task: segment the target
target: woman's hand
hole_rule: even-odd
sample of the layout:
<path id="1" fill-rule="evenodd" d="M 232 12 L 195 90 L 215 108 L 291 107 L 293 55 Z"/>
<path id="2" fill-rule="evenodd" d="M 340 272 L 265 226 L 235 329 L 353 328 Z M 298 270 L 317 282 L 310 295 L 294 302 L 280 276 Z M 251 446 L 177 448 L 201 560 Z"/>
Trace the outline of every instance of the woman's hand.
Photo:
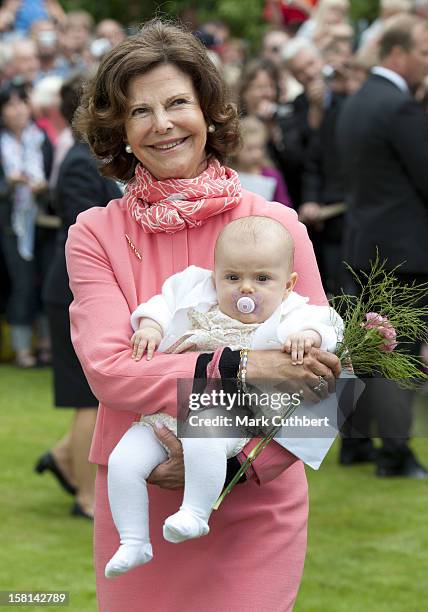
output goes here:
<path id="1" fill-rule="evenodd" d="M 333 354 L 313 347 L 308 354 L 304 357 L 302 365 L 293 365 L 290 355 L 278 350 L 256 350 L 249 353 L 247 369 L 247 382 L 251 384 L 253 380 L 257 387 L 257 382 L 266 379 L 275 379 L 283 381 L 289 392 L 300 392 L 305 399 L 316 403 L 335 390 L 335 378 L 339 376 L 341 371 L 340 360 Z M 320 376 L 326 381 L 325 390 L 319 388 Z M 317 391 L 312 390 L 317 387 Z"/>
<path id="2" fill-rule="evenodd" d="M 19 184 L 28 184 L 28 178 L 22 173 L 17 172 L 12 174 L 8 177 L 8 179 L 9 183 L 13 186 L 15 186 Z"/>
<path id="3" fill-rule="evenodd" d="M 258 106 L 255 115 L 262 121 L 268 122 L 273 120 L 278 109 L 278 104 L 275 103 L 268 100 L 261 100 Z"/>
<path id="4" fill-rule="evenodd" d="M 340 375 L 341 368 L 339 360 L 335 355 L 319 349 L 312 348 L 304 358 L 302 365 L 292 365 L 291 356 L 278 350 L 262 350 L 250 351 L 247 369 L 247 381 L 249 382 L 266 379 L 274 379 L 283 380 L 291 390 L 302 392 L 305 399 L 315 403 L 319 401 L 335 388 L 335 378 Z M 183 488 L 184 484 L 184 466 L 182 446 L 178 438 L 165 426 L 158 429 L 154 428 L 155 434 L 160 441 L 169 449 L 170 455 L 169 459 L 155 468 L 149 476 L 148 483 L 172 490 Z M 324 391 L 313 391 L 313 387 L 318 387 L 320 375 L 327 383 Z"/>
<path id="5" fill-rule="evenodd" d="M 322 208 L 320 204 L 316 202 L 304 202 L 299 208 L 298 213 L 299 221 L 307 225 L 312 225 L 316 224 L 320 222 L 320 213 Z"/>
<path id="6" fill-rule="evenodd" d="M 184 466 L 182 445 L 178 438 L 166 427 L 162 426 L 160 429 L 153 428 L 156 436 L 169 450 L 170 454 L 169 459 L 155 468 L 148 477 L 148 482 L 166 489 L 179 489 L 184 487 Z"/>
<path id="7" fill-rule="evenodd" d="M 34 195 L 36 195 L 45 191 L 48 189 L 48 184 L 46 181 L 42 181 L 38 183 L 33 183 L 31 186 L 31 190 Z"/>

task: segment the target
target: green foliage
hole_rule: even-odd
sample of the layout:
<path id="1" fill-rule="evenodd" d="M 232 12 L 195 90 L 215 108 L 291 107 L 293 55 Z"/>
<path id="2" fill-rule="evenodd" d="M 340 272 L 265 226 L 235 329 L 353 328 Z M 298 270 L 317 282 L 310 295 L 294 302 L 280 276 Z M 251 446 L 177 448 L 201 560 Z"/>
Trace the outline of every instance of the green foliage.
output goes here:
<path id="1" fill-rule="evenodd" d="M 351 0 L 351 16 L 353 20 L 364 19 L 371 21 L 377 17 L 379 9 L 379 0 Z"/>
<path id="2" fill-rule="evenodd" d="M 129 0 L 125 3 L 121 0 L 110 0 L 106 1 L 100 0 L 64 0 L 62 3 L 66 11 L 75 10 L 85 10 L 91 13 L 96 21 L 107 18 L 115 19 L 125 25 L 142 22 L 155 16 L 159 9 L 170 2 L 159 2 L 156 0 Z M 166 8 L 161 9 L 162 13 L 167 14 L 168 12 Z"/>
<path id="3" fill-rule="evenodd" d="M 267 26 L 262 17 L 264 3 L 263 0 L 256 0 L 241 2 L 234 0 L 220 0 L 215 3 L 216 7 L 217 18 L 223 21 L 229 25 L 231 29 L 232 35 L 251 41 L 253 44 L 259 41 Z M 213 17 L 212 12 L 203 8 L 203 3 L 201 3 L 200 19 L 205 20 Z"/>
<path id="4" fill-rule="evenodd" d="M 110 0 L 106 3 L 99 0 L 65 0 L 63 4 L 66 10 L 84 9 L 90 12 L 97 21 L 104 18 L 114 18 L 125 24 L 137 24 L 157 16 L 176 18 L 181 16 L 187 9 L 195 9 L 199 21 L 214 20 L 221 20 L 227 23 L 230 27 L 233 35 L 253 41 L 258 41 L 266 27 L 262 19 L 264 0 L 245 0 L 245 3 L 234 0 L 201 0 L 196 3 L 191 0 L 166 0 L 162 1 L 154 0 L 130 0 L 125 4 L 120 0 Z"/>
<path id="5" fill-rule="evenodd" d="M 254 30 L 258 29 L 261 25 L 261 16 L 265 0 L 198 0 L 198 3 L 194 0 L 129 0 L 125 3 L 120 0 L 63 0 L 62 4 L 66 10 L 86 9 L 97 19 L 110 17 L 115 18 L 124 23 L 152 18 L 155 14 L 160 13 L 167 15 L 179 15 L 183 10 L 192 9 L 197 10 L 204 18 L 213 19 L 223 19 L 227 21 L 237 34 L 243 32 L 246 37 Z M 353 18 L 365 18 L 372 19 L 376 17 L 379 5 L 379 0 L 351 0 L 351 14 Z M 247 25 L 251 30 L 246 32 Z"/>
<path id="6" fill-rule="evenodd" d="M 230 26 L 233 35 L 248 40 L 253 48 L 257 47 L 261 37 L 267 26 L 262 17 L 264 0 L 197 0 L 134 0 L 129 0 L 125 3 L 121 0 L 63 0 L 62 4 L 66 10 L 84 9 L 90 12 L 97 21 L 107 17 L 116 19 L 125 25 L 141 23 L 156 16 L 161 16 L 175 18 L 180 17 L 184 11 L 193 11 L 200 21 L 211 20 L 222 20 Z M 372 20 L 377 16 L 379 0 L 351 0 L 351 16 L 353 20 L 364 19 Z"/>

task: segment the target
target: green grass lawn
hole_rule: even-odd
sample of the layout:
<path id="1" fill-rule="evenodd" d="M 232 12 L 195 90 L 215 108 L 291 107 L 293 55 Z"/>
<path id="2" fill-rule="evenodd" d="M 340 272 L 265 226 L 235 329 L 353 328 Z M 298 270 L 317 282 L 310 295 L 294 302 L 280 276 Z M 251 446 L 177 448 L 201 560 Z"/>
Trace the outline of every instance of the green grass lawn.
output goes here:
<path id="1" fill-rule="evenodd" d="M 91 557 L 92 541 L 92 524 L 87 520 L 70 517 L 70 510 L 73 498 L 62 491 L 51 476 L 45 473 L 42 477 L 33 472 L 34 460 L 67 431 L 73 411 L 54 410 L 52 406 L 51 375 L 49 370 L 21 371 L 3 364 L 0 368 L 1 389 L 0 396 L 0 488 L 1 492 L 0 521 L 2 536 L 0 550 L 0 590 L 11 590 L 70 591 L 70 603 L 68 607 L 25 607 L 26 610 L 43 609 L 67 609 L 80 612 L 97 610 Z M 13 606 L 20 609 L 25 606 Z"/>
<path id="2" fill-rule="evenodd" d="M 371 465 L 344 469 L 337 466 L 337 445 L 318 473 L 308 469 L 310 496 L 309 546 L 302 586 L 295 609 L 296 612 L 419 612 L 428 607 L 428 482 L 413 482 L 375 479 Z M 81 612 L 96 611 L 94 580 L 91 557 L 91 523 L 69 516 L 72 498 L 63 492 L 48 474 L 40 476 L 32 471 L 37 457 L 67 431 L 72 413 L 52 409 L 51 375 L 48 370 L 19 371 L 9 366 L 1 365 L 0 370 L 0 480 L 1 490 L 0 521 L 2 537 L 0 549 L 0 590 L 65 590 L 70 592 L 70 605 L 66 609 Z M 413 444 L 421 459 L 428 465 L 428 444 L 426 438 L 418 438 Z M 428 397 L 418 399 L 419 410 L 428 410 Z M 64 609 L 56 606 L 48 609 Z"/>

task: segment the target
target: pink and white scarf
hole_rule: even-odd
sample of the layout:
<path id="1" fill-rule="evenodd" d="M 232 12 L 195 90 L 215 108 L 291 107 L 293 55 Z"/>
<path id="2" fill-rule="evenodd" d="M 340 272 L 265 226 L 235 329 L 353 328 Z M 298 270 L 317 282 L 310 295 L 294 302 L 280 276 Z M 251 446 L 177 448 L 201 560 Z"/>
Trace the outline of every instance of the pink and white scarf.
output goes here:
<path id="1" fill-rule="evenodd" d="M 222 213 L 237 206 L 241 200 L 241 186 L 237 173 L 233 170 L 220 164 L 216 158 L 212 158 L 206 170 L 194 179 L 174 179 L 158 180 L 153 177 L 149 171 L 140 164 L 136 168 L 134 179 L 128 184 L 124 196 L 131 215 L 146 233 L 174 233 L 188 227 L 196 227 L 202 225 L 208 218 Z"/>

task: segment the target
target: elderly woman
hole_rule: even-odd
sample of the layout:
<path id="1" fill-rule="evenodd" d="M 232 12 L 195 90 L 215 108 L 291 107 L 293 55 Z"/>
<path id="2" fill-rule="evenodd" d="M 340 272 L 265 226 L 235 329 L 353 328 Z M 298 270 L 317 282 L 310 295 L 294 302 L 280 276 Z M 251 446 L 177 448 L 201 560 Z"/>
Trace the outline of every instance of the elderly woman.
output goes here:
<path id="1" fill-rule="evenodd" d="M 170 450 L 170 459 L 152 471 L 149 480 L 150 516 L 154 561 L 113 580 L 104 578 L 104 568 L 119 544 L 107 501 L 107 458 L 123 434 L 142 415 L 161 411 L 177 415 L 177 380 L 218 376 L 234 380 L 240 363 L 240 352 L 222 349 L 213 354 L 156 354 L 152 360 L 131 360 L 129 316 L 137 304 L 159 292 L 164 279 L 192 264 L 212 269 L 215 240 L 223 227 L 234 219 L 250 215 L 270 216 L 288 228 L 296 243 L 295 268 L 300 277 L 299 290 L 317 304 L 326 302 L 307 233 L 292 210 L 241 190 L 236 174 L 222 163 L 239 143 L 236 109 L 227 101 L 223 81 L 197 39 L 177 28 L 157 21 L 147 24 L 140 33 L 121 43 L 106 56 L 83 100 L 77 122 L 97 156 L 104 159 L 103 173 L 128 182 L 124 197 L 81 214 L 70 231 L 66 248 L 69 276 L 74 299 L 70 309 L 73 343 L 91 386 L 100 403 L 90 460 L 98 465 L 95 508 L 95 558 L 99 606 L 101 611 L 210 612 L 229 609 L 285 612 L 293 607 L 302 573 L 306 547 L 307 491 L 303 463 L 273 442 L 254 463 L 247 481 L 236 487 L 212 519 L 210 535 L 178 545 L 162 540 L 162 526 L 165 518 L 175 510 L 182 496 L 183 468 L 181 444 L 171 431 L 161 427 L 156 435 Z M 293 366 L 285 352 L 273 351 L 250 351 L 247 378 L 293 378 L 309 397 L 322 375 L 331 385 L 339 369 L 336 356 L 319 351 L 308 356 L 302 366 Z M 238 457 L 228 460 L 231 473 L 256 444 L 253 439 Z"/>

